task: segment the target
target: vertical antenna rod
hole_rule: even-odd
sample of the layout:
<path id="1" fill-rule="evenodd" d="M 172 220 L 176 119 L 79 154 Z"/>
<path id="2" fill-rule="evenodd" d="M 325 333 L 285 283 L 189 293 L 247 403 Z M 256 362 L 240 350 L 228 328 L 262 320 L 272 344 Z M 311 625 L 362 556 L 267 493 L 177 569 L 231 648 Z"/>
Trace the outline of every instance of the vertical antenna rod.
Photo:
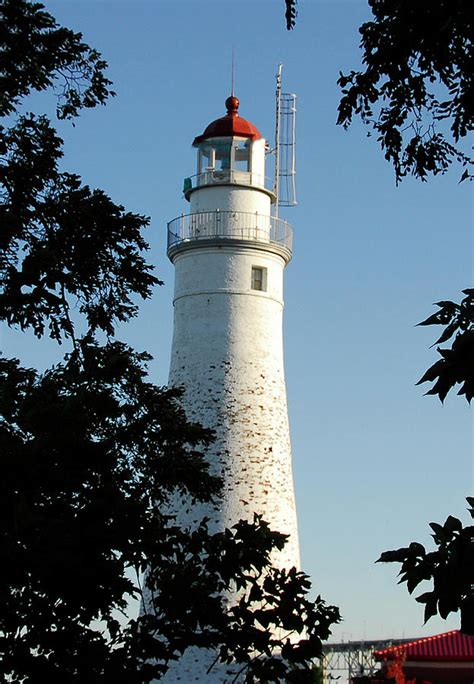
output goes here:
<path id="1" fill-rule="evenodd" d="M 278 71 L 276 77 L 276 115 L 275 138 L 275 165 L 274 188 L 274 193 L 276 197 L 274 214 L 276 219 L 278 217 L 279 195 L 280 150 L 280 129 L 281 107 L 281 91 L 282 69 L 283 65 L 280 63 L 278 66 Z"/>
<path id="2" fill-rule="evenodd" d="M 231 96 L 234 97 L 234 82 L 235 62 L 235 50 L 233 47 L 232 52 L 232 61 L 231 80 Z"/>

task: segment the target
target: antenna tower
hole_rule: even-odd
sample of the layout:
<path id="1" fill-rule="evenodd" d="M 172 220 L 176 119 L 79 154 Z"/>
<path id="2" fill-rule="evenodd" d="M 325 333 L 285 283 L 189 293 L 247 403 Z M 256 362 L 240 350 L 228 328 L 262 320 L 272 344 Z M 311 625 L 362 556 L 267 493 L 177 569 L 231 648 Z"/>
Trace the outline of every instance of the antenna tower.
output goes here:
<path id="1" fill-rule="evenodd" d="M 279 64 L 276 79 L 276 115 L 275 138 L 275 166 L 274 193 L 276 197 L 275 208 L 275 215 L 278 216 L 278 207 L 283 206 L 287 207 L 296 205 L 296 171 L 295 164 L 296 134 L 296 95 L 291 93 L 283 93 L 281 84 L 282 80 L 282 64 Z"/>

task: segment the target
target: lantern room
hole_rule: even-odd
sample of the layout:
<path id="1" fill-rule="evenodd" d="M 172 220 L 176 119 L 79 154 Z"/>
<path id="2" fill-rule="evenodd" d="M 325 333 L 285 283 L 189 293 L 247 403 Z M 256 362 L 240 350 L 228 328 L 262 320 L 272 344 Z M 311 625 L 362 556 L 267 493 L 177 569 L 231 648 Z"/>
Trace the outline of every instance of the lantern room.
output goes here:
<path id="1" fill-rule="evenodd" d="M 273 179 L 265 178 L 265 141 L 256 127 L 251 123 L 240 116 L 238 112 L 239 100 L 234 95 L 226 99 L 227 114 L 209 124 L 203 133 L 195 138 L 193 145 L 197 150 L 197 175 L 185 179 L 183 191 L 188 201 L 193 191 L 199 188 L 217 185 L 237 185 L 255 188 L 262 190 L 273 197 Z"/>

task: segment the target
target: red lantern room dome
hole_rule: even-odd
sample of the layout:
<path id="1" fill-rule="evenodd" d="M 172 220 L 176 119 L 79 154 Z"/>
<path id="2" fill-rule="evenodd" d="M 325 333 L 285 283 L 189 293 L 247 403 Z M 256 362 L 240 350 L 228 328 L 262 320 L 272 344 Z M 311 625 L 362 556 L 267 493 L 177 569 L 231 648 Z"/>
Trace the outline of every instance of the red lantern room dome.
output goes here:
<path id="1" fill-rule="evenodd" d="M 197 145 L 207 139 L 217 137 L 240 137 L 249 138 L 253 140 L 261 139 L 262 136 L 256 127 L 250 122 L 239 116 L 238 112 L 239 102 L 238 98 L 233 95 L 228 97 L 225 103 L 227 110 L 226 115 L 210 123 L 205 130 L 202 135 L 196 137 L 193 142 L 193 145 Z"/>

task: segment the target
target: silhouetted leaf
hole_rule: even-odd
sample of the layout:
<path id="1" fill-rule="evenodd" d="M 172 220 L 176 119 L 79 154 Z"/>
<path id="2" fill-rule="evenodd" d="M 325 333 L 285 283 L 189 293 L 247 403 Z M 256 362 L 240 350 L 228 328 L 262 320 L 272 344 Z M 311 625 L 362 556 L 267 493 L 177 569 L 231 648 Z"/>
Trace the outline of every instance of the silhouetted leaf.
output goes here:
<path id="1" fill-rule="evenodd" d="M 401 549 L 390 551 L 386 551 L 382 553 L 379 558 L 374 562 L 402 562 L 406 558 L 407 554 L 407 548 L 401 548 Z"/>
<path id="2" fill-rule="evenodd" d="M 469 505 L 469 509 L 468 509 L 471 516 L 472 517 L 474 518 L 474 497 L 467 497 L 466 499 Z"/>
<path id="3" fill-rule="evenodd" d="M 442 313 L 438 312 L 434 314 L 433 314 L 423 321 L 417 324 L 417 326 L 424 326 L 436 324 L 442 324 L 443 322 L 441 319 L 441 314 Z"/>
<path id="4" fill-rule="evenodd" d="M 444 524 L 444 529 L 450 531 L 461 531 L 463 527 L 461 521 L 453 516 L 449 515 Z"/>
<path id="5" fill-rule="evenodd" d="M 432 346 L 443 343 L 451 338 L 458 328 L 458 322 L 456 321 L 447 326 L 441 335 Z"/>
<path id="6" fill-rule="evenodd" d="M 421 556 L 425 556 L 425 549 L 423 545 L 417 542 L 411 542 L 408 548 L 411 554 L 412 555 Z"/>
<path id="7" fill-rule="evenodd" d="M 472 585 L 474 574 L 474 527 L 463 527 L 462 521 L 449 515 L 444 524 L 430 523 L 432 530 L 436 549 L 427 553 L 422 544 L 412 543 L 406 549 L 388 552 L 381 555 L 401 563 L 399 583 L 406 583 L 408 592 L 412 593 L 419 584 L 424 581 L 432 582 L 432 589 L 416 597 L 417 602 L 425 604 L 425 621 L 438 613 L 444 619 L 452 612 L 456 612 L 466 605 L 466 597 L 472 596 Z M 474 608 L 474 600 L 473 606 L 464 610 L 468 617 Z"/>
<path id="8" fill-rule="evenodd" d="M 424 623 L 426 624 L 431 617 L 436 616 L 437 612 L 437 607 L 436 600 L 434 600 L 426 603 L 424 613 Z"/>

